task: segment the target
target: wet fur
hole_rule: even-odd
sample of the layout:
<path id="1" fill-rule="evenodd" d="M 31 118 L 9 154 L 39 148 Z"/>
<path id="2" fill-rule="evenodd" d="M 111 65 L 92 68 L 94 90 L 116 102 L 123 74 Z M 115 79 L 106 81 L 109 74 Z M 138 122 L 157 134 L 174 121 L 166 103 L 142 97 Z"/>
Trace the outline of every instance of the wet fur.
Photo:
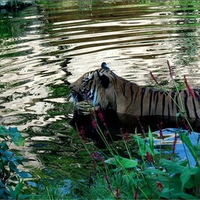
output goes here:
<path id="1" fill-rule="evenodd" d="M 169 122 L 176 121 L 177 113 L 181 113 L 187 117 L 192 123 L 198 124 L 199 129 L 200 107 L 200 103 L 199 99 L 200 89 L 194 89 L 195 98 L 192 98 L 187 90 L 183 90 L 178 92 L 171 91 L 167 93 L 161 90 L 150 88 L 152 87 L 143 87 L 122 78 L 118 76 L 112 71 L 108 68 L 101 68 L 87 73 L 86 73 L 73 83 L 72 83 L 70 87 L 71 91 L 71 95 L 74 101 L 80 101 L 87 100 L 91 102 L 95 107 L 99 106 L 103 111 L 107 110 L 111 110 L 117 113 L 119 121 L 125 124 L 133 124 L 137 121 L 138 117 L 141 119 L 146 117 L 148 120 L 152 117 L 156 117 L 158 119 L 156 123 L 166 120 Z M 181 104 L 180 99 L 180 95 L 184 106 L 184 113 L 180 110 Z"/>

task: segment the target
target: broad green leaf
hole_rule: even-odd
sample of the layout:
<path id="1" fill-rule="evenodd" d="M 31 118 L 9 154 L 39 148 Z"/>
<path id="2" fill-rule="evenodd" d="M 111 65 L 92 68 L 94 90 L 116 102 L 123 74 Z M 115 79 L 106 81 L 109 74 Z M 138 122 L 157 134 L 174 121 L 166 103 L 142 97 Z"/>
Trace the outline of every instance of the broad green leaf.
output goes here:
<path id="1" fill-rule="evenodd" d="M 4 188 L 5 186 L 0 179 L 0 188 Z"/>
<path id="2" fill-rule="evenodd" d="M 164 175 L 166 174 L 162 171 L 158 169 L 147 168 L 142 171 L 139 171 L 139 173 L 141 173 L 145 175 Z"/>
<path id="3" fill-rule="evenodd" d="M 22 188 L 24 184 L 24 181 L 23 180 L 19 180 L 18 184 L 15 186 L 15 189 L 13 194 L 14 196 L 13 195 L 14 199 L 18 199 L 17 198 L 19 195 Z"/>
<path id="4" fill-rule="evenodd" d="M 38 186 L 39 185 L 35 182 L 31 181 L 26 181 L 27 184 L 32 187 L 37 188 Z"/>
<path id="5" fill-rule="evenodd" d="M 164 159 L 160 159 L 160 162 L 159 162 L 161 166 L 165 167 L 169 173 L 175 173 L 173 174 L 181 173 L 184 169 L 185 167 L 180 165 L 180 164 L 172 162 L 172 161 Z"/>
<path id="6" fill-rule="evenodd" d="M 116 155 L 116 156 L 113 157 L 115 158 L 112 158 L 105 160 L 105 163 L 113 165 L 124 168 L 132 168 L 137 166 L 137 161 L 130 159 L 124 158 L 120 156 Z"/>
<path id="7" fill-rule="evenodd" d="M 10 171 L 18 173 L 19 171 L 19 170 L 16 165 L 12 162 L 9 162 L 8 166 L 9 166 Z"/>
<path id="8" fill-rule="evenodd" d="M 18 146 L 23 146 L 24 144 L 24 140 L 20 133 L 18 131 L 16 127 L 9 127 L 9 129 L 7 129 L 3 126 L 0 126 L 0 137 L 5 138 L 6 136 L 10 136 L 11 139 L 14 144 Z"/>
<path id="9" fill-rule="evenodd" d="M 124 168 L 132 168 L 137 166 L 137 161 L 136 161 L 132 159 L 122 158 L 124 157 L 119 156 L 115 156 L 116 159 L 119 164 L 120 162 L 121 167 Z"/>
<path id="10" fill-rule="evenodd" d="M 151 149 L 152 153 L 154 153 L 154 141 L 152 133 L 150 128 L 149 126 L 148 135 L 149 141 L 149 145 Z"/>
<path id="11" fill-rule="evenodd" d="M 104 162 L 111 165 L 117 165 L 116 160 L 115 158 L 110 158 L 104 161 Z"/>
<path id="12" fill-rule="evenodd" d="M 12 158 L 14 154 L 14 153 L 8 150 L 5 150 L 3 154 L 3 155 L 6 159 L 10 161 Z"/>
<path id="13" fill-rule="evenodd" d="M 22 178 L 30 178 L 31 176 L 31 174 L 24 171 L 22 171 L 17 174 Z"/>
<path id="14" fill-rule="evenodd" d="M 142 156 L 146 156 L 146 152 L 149 152 L 151 156 L 152 154 L 153 156 L 153 153 L 151 149 L 146 143 L 145 141 L 138 136 L 136 135 L 133 136 L 138 145 L 139 148 L 138 155 Z"/>
<path id="15" fill-rule="evenodd" d="M 7 197 L 6 195 L 5 197 L 6 189 L 2 188 L 0 190 L 0 196 L 2 199 L 6 199 Z"/>
<path id="16" fill-rule="evenodd" d="M 164 199 L 170 199 L 174 198 L 173 189 L 168 188 L 164 188 L 161 193 L 160 196 L 161 197 L 163 197 L 158 199 L 166 198 Z"/>
<path id="17" fill-rule="evenodd" d="M 195 196 L 185 193 L 176 193 L 177 199 L 186 199 L 187 200 L 189 199 L 196 200 L 200 199 Z"/>
<path id="18" fill-rule="evenodd" d="M 7 136 L 9 133 L 7 129 L 3 126 L 0 126 L 0 135 L 3 136 Z"/>
<path id="19" fill-rule="evenodd" d="M 9 135 L 11 138 L 13 142 L 16 146 L 23 146 L 24 144 L 24 140 L 20 133 L 18 132 L 17 128 L 13 127 L 9 127 Z"/>
<path id="20" fill-rule="evenodd" d="M 4 154 L 2 153 L 6 150 L 8 150 L 8 146 L 6 142 L 4 141 L 3 140 L 0 144 L 0 151 L 3 151 L 0 153 Z"/>
<path id="21" fill-rule="evenodd" d="M 187 135 L 187 132 L 183 132 L 185 133 L 179 133 L 180 138 L 182 141 L 187 147 L 190 152 L 197 163 L 199 165 L 198 157 L 195 151 L 195 149 Z"/>
<path id="22" fill-rule="evenodd" d="M 185 168 L 181 173 L 180 179 L 182 184 L 182 189 L 183 189 L 185 185 L 188 181 L 190 179 L 191 175 L 193 175 L 197 174 L 200 170 L 199 168 L 195 167 L 192 168 L 186 167 Z"/>

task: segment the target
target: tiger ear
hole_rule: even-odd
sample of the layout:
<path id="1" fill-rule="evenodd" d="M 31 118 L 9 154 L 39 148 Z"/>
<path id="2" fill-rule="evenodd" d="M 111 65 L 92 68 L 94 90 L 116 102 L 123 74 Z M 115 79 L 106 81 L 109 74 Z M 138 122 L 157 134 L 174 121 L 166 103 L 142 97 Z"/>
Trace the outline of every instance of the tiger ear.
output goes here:
<path id="1" fill-rule="evenodd" d="M 101 85 L 105 88 L 107 88 L 110 82 L 109 78 L 105 75 L 102 73 L 98 71 L 97 71 L 99 79 L 100 79 Z"/>
<path id="2" fill-rule="evenodd" d="M 106 70 L 110 70 L 110 69 L 106 63 L 104 61 L 101 65 L 101 68 Z"/>

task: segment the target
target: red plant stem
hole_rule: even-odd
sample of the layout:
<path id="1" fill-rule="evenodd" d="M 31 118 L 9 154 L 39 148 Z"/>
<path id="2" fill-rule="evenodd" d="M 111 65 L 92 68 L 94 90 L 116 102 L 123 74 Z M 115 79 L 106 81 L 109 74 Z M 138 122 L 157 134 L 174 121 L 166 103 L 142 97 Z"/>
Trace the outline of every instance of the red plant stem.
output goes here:
<path id="1" fill-rule="evenodd" d="M 120 128 L 120 131 L 122 135 L 122 139 L 127 143 L 129 142 L 129 135 L 127 131 L 124 133 L 123 134 L 123 130 L 124 129 Z"/>
<path id="2" fill-rule="evenodd" d="M 99 152 L 92 152 L 94 153 L 90 153 L 92 154 L 92 158 L 97 160 L 101 161 L 104 166 L 106 166 L 106 163 L 105 163 L 103 158 L 100 154 L 99 156 Z"/>
<path id="3" fill-rule="evenodd" d="M 175 135 L 172 148 L 172 153 L 173 155 L 175 151 L 175 147 L 177 142 L 178 137 L 176 132 Z"/>
<path id="4" fill-rule="evenodd" d="M 112 192 L 112 188 L 111 188 L 109 180 L 107 175 L 104 176 L 104 177 L 108 185 L 108 189 Z"/>
<path id="5" fill-rule="evenodd" d="M 188 122 L 185 121 L 185 119 L 183 119 L 181 120 L 186 130 L 188 130 L 188 134 L 191 134 L 191 129 L 188 123 Z"/>
<path id="6" fill-rule="evenodd" d="M 153 161 L 153 160 L 149 152 L 146 152 L 146 157 L 148 161 L 152 163 Z"/>
<path id="7" fill-rule="evenodd" d="M 161 192 L 164 186 L 161 182 L 157 181 L 156 182 L 156 187 L 159 192 Z"/>
<path id="8" fill-rule="evenodd" d="M 100 120 L 103 124 L 106 128 L 106 124 L 104 119 L 103 114 L 100 108 L 101 107 L 98 107 L 97 112 L 97 114 Z"/>
<path id="9" fill-rule="evenodd" d="M 159 84 L 157 80 L 153 74 L 151 70 L 150 73 L 150 74 L 152 78 L 156 83 L 158 86 Z"/>
<path id="10" fill-rule="evenodd" d="M 143 127 L 139 117 L 137 115 L 137 120 L 140 126 L 142 132 L 145 136 L 145 132 L 144 127 Z"/>
<path id="11" fill-rule="evenodd" d="M 116 188 L 115 192 L 116 190 L 116 198 L 120 198 L 119 188 Z"/>
<path id="12" fill-rule="evenodd" d="M 169 70 L 169 74 L 172 79 L 173 79 L 173 74 L 172 69 L 168 60 L 167 59 L 167 63 Z"/>
<path id="13" fill-rule="evenodd" d="M 90 109 L 90 114 L 92 125 L 95 130 L 97 129 L 97 124 L 95 120 L 94 121 L 95 113 L 93 114 L 91 110 Z"/>
<path id="14" fill-rule="evenodd" d="M 187 79 L 185 75 L 184 76 L 184 81 L 187 89 L 189 93 L 192 98 L 195 98 L 194 92 L 190 87 L 187 81 Z"/>
<path id="15" fill-rule="evenodd" d="M 136 200 L 138 195 L 138 186 L 137 186 L 134 192 L 134 196 L 133 199 Z"/>
<path id="16" fill-rule="evenodd" d="M 88 141 L 86 136 L 85 135 L 84 128 L 85 127 L 81 126 L 79 131 L 78 127 L 76 123 L 76 131 L 77 129 L 79 139 L 82 141 L 83 144 L 85 140 L 87 142 Z M 83 139 L 84 139 L 84 140 L 83 141 Z"/>
<path id="17" fill-rule="evenodd" d="M 96 168 L 96 161 L 94 157 L 93 152 L 89 155 L 91 156 L 94 168 L 95 170 Z"/>
<path id="18" fill-rule="evenodd" d="M 159 129 L 160 138 L 163 139 L 164 139 L 163 132 L 163 128 L 162 127 L 163 123 L 161 121 L 160 124 L 157 125 L 157 126 Z"/>

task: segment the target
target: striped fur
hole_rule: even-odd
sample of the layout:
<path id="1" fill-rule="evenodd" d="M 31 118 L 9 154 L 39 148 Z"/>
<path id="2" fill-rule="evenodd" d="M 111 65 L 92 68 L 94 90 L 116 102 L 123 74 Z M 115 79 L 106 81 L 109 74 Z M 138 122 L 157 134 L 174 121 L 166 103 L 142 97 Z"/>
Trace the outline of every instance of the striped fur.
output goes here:
<path id="1" fill-rule="evenodd" d="M 119 116 L 126 115 L 138 117 L 136 116 L 159 116 L 167 118 L 176 117 L 178 112 L 192 120 L 200 120 L 200 89 L 194 89 L 195 98 L 191 97 L 187 90 L 183 90 L 178 92 L 170 91 L 168 93 L 160 90 L 149 87 L 143 87 L 122 78 L 118 76 L 112 71 L 107 67 L 101 67 L 103 68 L 93 71 L 89 72 L 85 74 L 73 83 L 70 85 L 71 91 L 71 95 L 74 101 L 80 101 L 87 100 L 91 102 L 95 107 L 99 105 L 102 110 L 111 109 L 116 111 Z"/>

